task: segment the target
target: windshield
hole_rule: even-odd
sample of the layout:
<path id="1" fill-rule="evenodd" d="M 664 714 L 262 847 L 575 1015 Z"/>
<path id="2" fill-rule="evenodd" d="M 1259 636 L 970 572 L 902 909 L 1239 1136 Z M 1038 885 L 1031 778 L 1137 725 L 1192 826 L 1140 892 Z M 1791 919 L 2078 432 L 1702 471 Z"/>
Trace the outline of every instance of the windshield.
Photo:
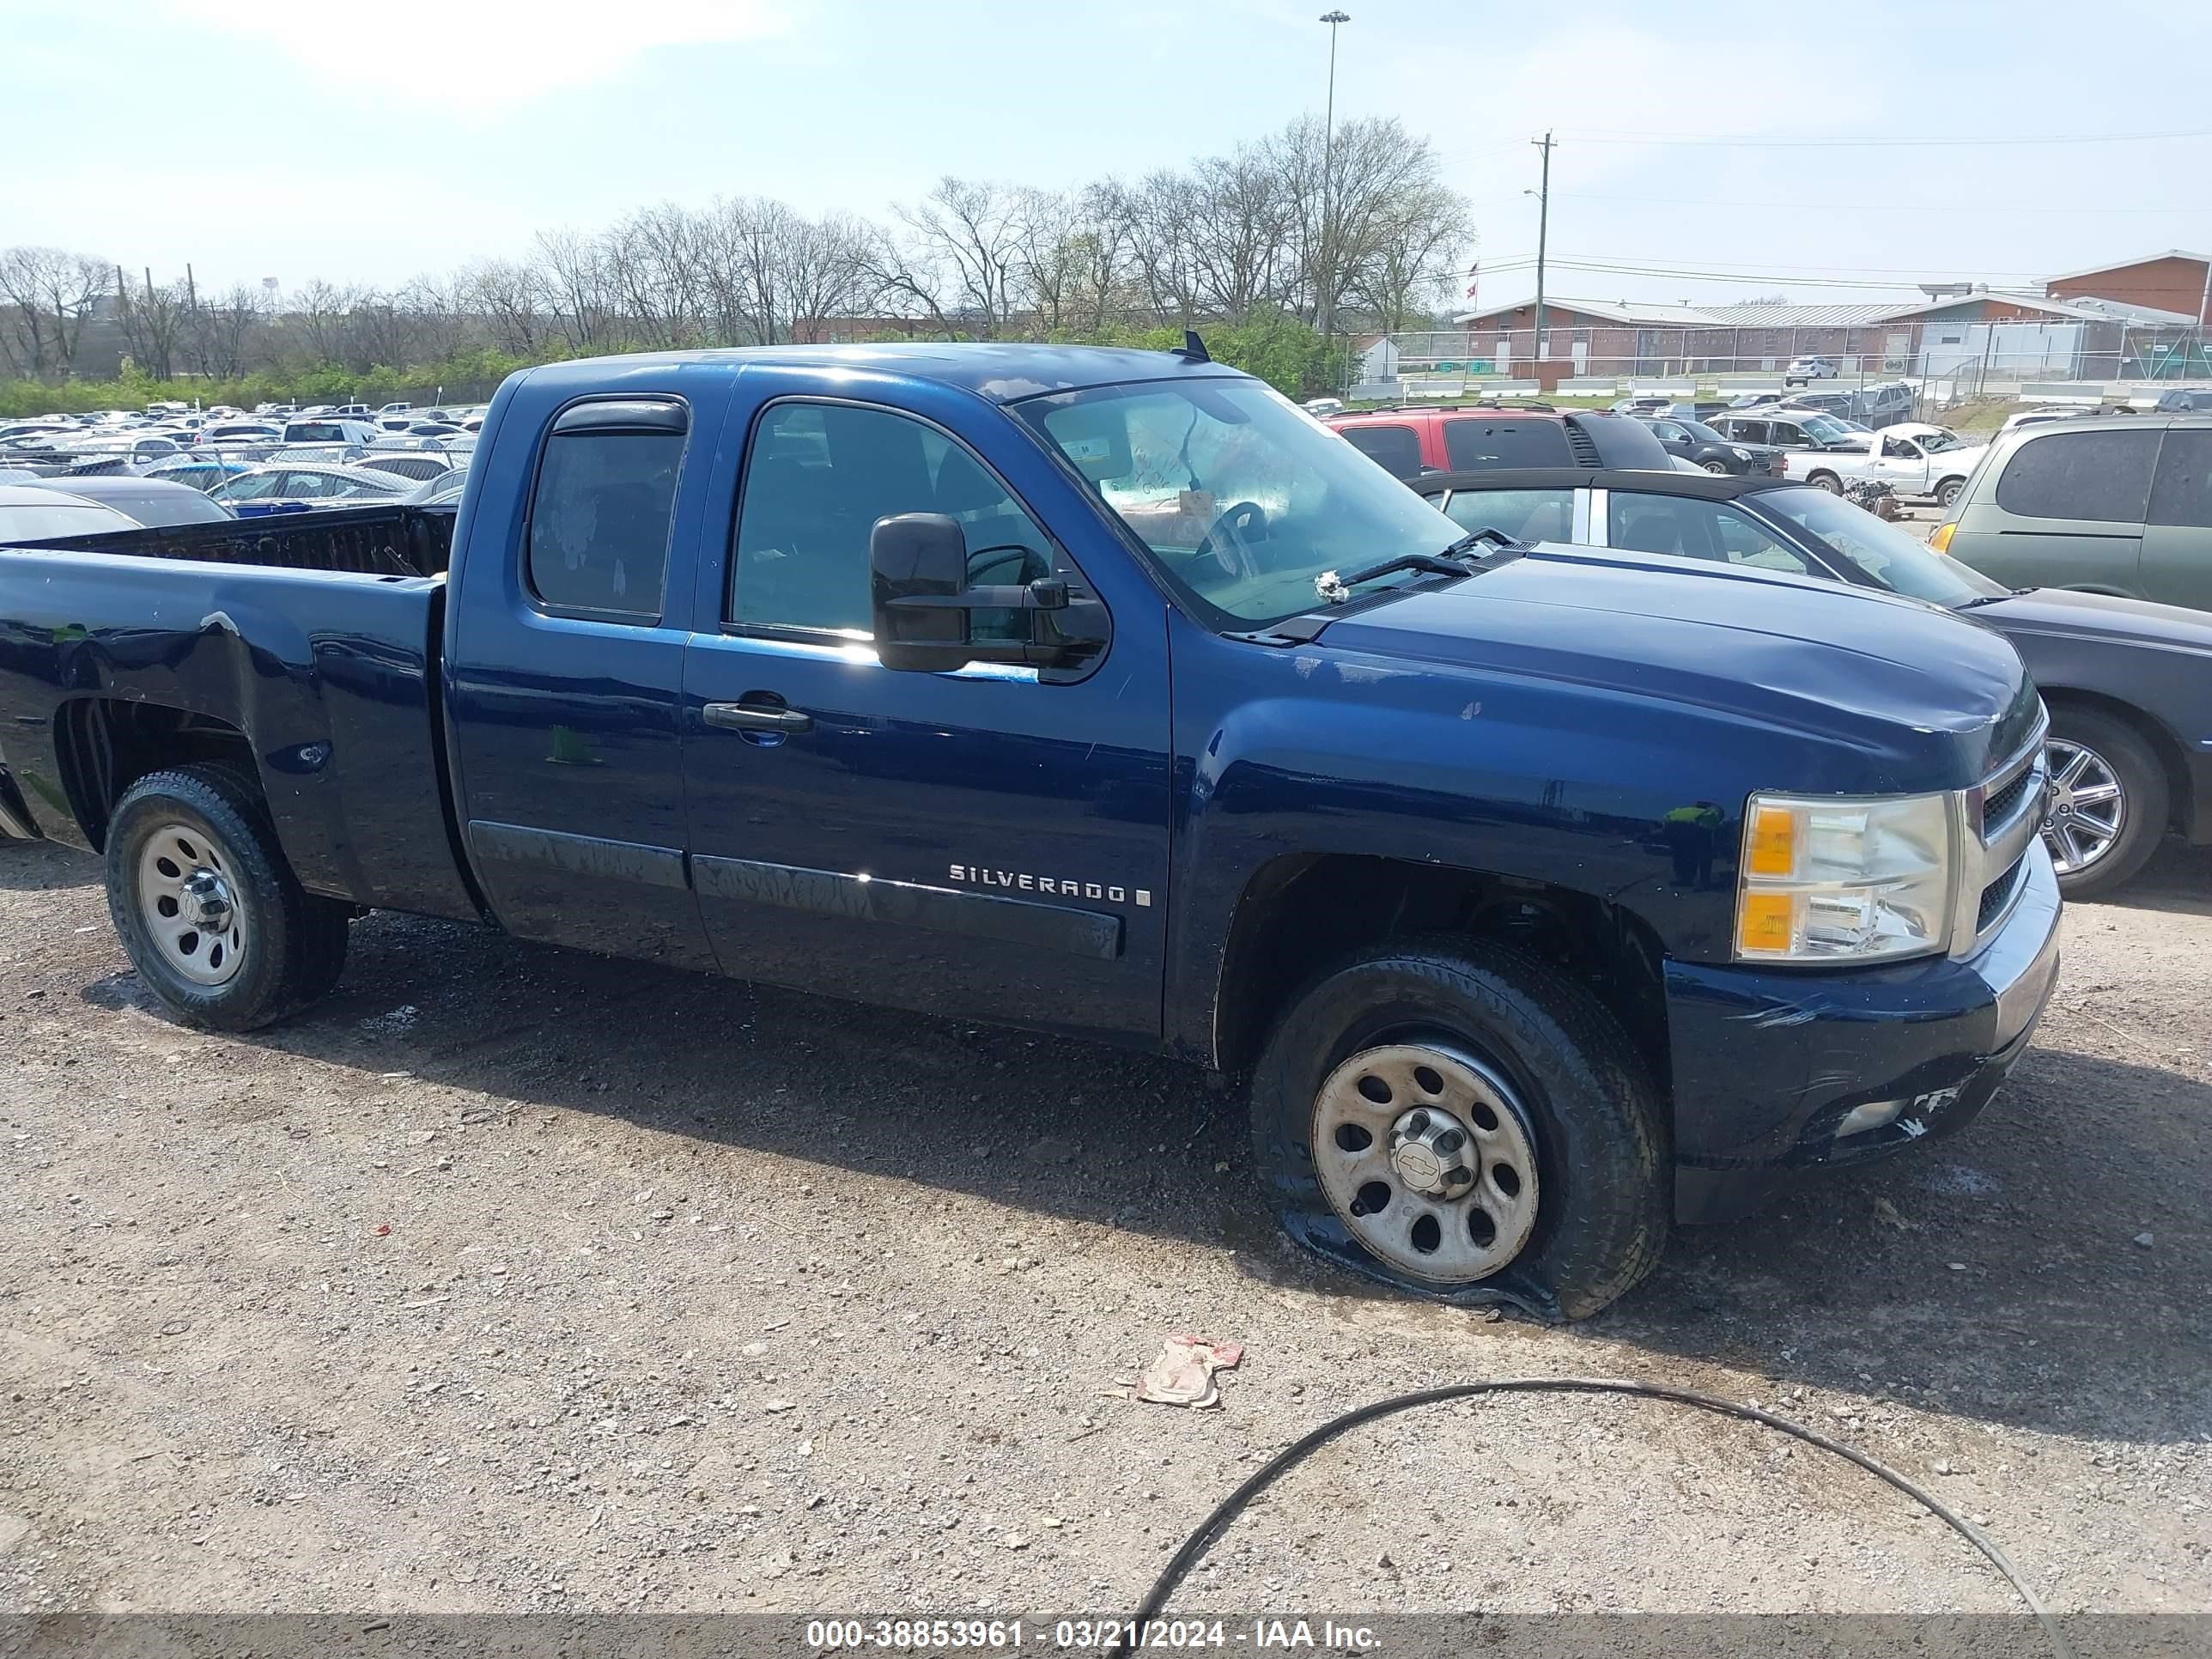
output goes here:
<path id="1" fill-rule="evenodd" d="M 1947 429 L 1935 429 L 1915 434 L 1923 452 L 1930 453 L 1941 453 L 1965 447 L 1965 441 L 1960 435 Z"/>
<path id="2" fill-rule="evenodd" d="M 1277 622 L 1321 604 L 1315 579 L 1329 571 L 1344 574 L 1404 554 L 1437 554 L 1462 535 L 1458 526 L 1337 435 L 1259 381 L 1208 378 L 1103 387 L 1027 400 L 1017 411 L 1090 482 L 1105 505 L 1140 541 L 1176 588 L 1215 627 L 1237 629 Z M 1367 592 L 1421 578 L 1410 570 L 1380 579 Z"/>
<path id="3" fill-rule="evenodd" d="M 1851 435 L 1853 428 L 1844 422 L 1833 416 L 1822 414 L 1811 414 L 1800 418 L 1799 423 L 1807 434 L 1822 441 L 1832 441 Z"/>
<path id="4" fill-rule="evenodd" d="M 1901 594 L 1947 606 L 1955 606 L 1974 598 L 2003 593 L 2008 590 L 1970 568 L 1933 552 L 1911 536 L 1848 501 L 1815 488 L 1796 488 L 1761 492 L 1757 498 L 1761 506 L 1808 532 L 1879 584 Z"/>

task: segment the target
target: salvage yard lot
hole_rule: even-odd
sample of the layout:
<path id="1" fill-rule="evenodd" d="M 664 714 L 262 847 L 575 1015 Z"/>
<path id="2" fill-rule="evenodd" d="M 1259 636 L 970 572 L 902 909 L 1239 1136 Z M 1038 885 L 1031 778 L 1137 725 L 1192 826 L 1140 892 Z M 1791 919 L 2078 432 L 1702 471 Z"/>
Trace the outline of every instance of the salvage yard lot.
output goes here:
<path id="1" fill-rule="evenodd" d="M 1409 1389 L 1513 1374 L 1624 1375 L 1756 1400 L 1892 1461 L 1987 1525 L 2061 1609 L 2212 1610 L 2212 1344 L 2208 1344 L 2212 856 L 2171 850 L 2118 902 L 2069 910 L 2063 975 L 2035 1049 L 1964 1137 L 1812 1189 L 1742 1227 L 1679 1233 L 1656 1278 L 1595 1322 L 1557 1331 L 1404 1301 L 1324 1272 L 1256 1219 L 1241 1101 L 1164 1062 L 538 949 L 453 925 L 380 915 L 359 924 L 338 994 L 296 1022 L 242 1041 L 183 1030 L 153 1010 L 112 941 L 94 860 L 53 846 L 0 846 L 0 1608 L 416 1611 L 564 1608 L 1128 1612 L 1182 1536 L 1264 1455 L 1348 1406 Z M 1182 1610 L 2011 1610 L 2011 1592 L 1958 1538 L 1867 1477 L 1755 1428 L 1623 1400 L 1530 1398 L 1396 1418 L 1326 1449 L 1256 1505 L 1184 1589 Z M 1184 1413 L 1101 1396 L 1179 1328 L 1245 1343 L 1221 1412 Z"/>

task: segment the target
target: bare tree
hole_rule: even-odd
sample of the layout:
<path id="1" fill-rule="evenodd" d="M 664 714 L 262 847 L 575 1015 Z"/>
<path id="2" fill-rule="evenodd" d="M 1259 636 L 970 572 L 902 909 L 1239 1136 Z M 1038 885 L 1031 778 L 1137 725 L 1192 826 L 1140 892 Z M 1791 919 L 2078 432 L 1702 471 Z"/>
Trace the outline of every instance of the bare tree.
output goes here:
<path id="1" fill-rule="evenodd" d="M 914 238 L 896 236 L 880 227 L 872 226 L 862 252 L 861 268 L 873 303 L 902 317 L 926 318 L 933 330 L 947 341 L 960 336 L 945 308 L 945 276 Z"/>
<path id="2" fill-rule="evenodd" d="M 107 262 L 51 247 L 20 246 L 0 251 L 0 301 L 6 301 L 18 356 L 35 378 L 66 377 L 73 372 L 85 325 L 112 290 L 109 281 L 114 267 Z"/>
<path id="3" fill-rule="evenodd" d="M 234 380 L 245 372 L 258 332 L 266 321 L 265 292 L 257 286 L 236 283 L 219 298 L 203 298 L 190 315 L 186 330 L 186 343 L 201 372 L 216 380 Z"/>
<path id="4" fill-rule="evenodd" d="M 1137 188 L 1131 201 L 1130 246 L 1138 281 L 1153 322 L 1184 327 L 1198 320 L 1199 312 L 1190 231 L 1191 185 L 1185 175 L 1164 168 L 1146 177 Z"/>
<path id="5" fill-rule="evenodd" d="M 965 181 L 946 174 L 922 202 L 893 210 L 908 233 L 906 263 L 917 272 L 933 268 L 938 276 L 932 288 L 951 299 L 953 308 L 984 337 L 994 337 L 1003 331 L 1028 297 L 1018 282 L 1023 263 L 1023 192 L 988 181 Z"/>
<path id="6" fill-rule="evenodd" d="M 614 291 L 599 240 L 570 230 L 539 233 L 536 240 L 542 263 L 544 293 L 555 325 L 572 351 L 580 354 L 606 349 L 614 343 Z"/>
<path id="7" fill-rule="evenodd" d="M 188 290 L 181 280 L 156 286 L 147 270 L 143 287 L 134 288 L 118 273 L 118 319 L 131 359 L 154 379 L 167 380 L 173 375 L 190 311 Z"/>
<path id="8" fill-rule="evenodd" d="M 350 331 L 350 315 L 362 296 L 357 289 L 338 287 L 319 277 L 307 283 L 292 297 L 286 320 L 307 362 L 319 365 L 340 362 L 346 353 Z"/>
<path id="9" fill-rule="evenodd" d="M 550 342 L 556 326 L 544 302 L 546 286 L 543 273 L 511 261 L 492 260 L 476 265 L 459 279 L 466 308 L 480 319 L 493 344 L 510 355 L 526 357 L 539 355 Z"/>

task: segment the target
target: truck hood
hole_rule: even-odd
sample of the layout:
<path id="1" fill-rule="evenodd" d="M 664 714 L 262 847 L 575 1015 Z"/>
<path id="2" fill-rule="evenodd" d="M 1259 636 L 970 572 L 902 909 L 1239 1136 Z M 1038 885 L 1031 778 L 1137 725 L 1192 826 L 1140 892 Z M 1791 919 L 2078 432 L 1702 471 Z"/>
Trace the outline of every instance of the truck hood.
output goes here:
<path id="1" fill-rule="evenodd" d="M 2212 654 L 2212 613 L 2137 599 L 2053 588 L 2038 588 L 1976 606 L 1970 613 L 1976 620 L 2007 629 L 2027 629 L 2051 634 L 2151 645 Z"/>
<path id="2" fill-rule="evenodd" d="M 1877 763 L 1869 789 L 1966 787 L 2030 740 L 2041 706 L 2017 654 L 2002 636 L 1930 605 L 1839 584 L 1686 559 L 1548 544 L 1462 583 L 1407 592 L 1331 623 L 1320 640 L 1327 647 L 1573 684 L 1723 711 L 1731 716 L 1858 748 Z"/>

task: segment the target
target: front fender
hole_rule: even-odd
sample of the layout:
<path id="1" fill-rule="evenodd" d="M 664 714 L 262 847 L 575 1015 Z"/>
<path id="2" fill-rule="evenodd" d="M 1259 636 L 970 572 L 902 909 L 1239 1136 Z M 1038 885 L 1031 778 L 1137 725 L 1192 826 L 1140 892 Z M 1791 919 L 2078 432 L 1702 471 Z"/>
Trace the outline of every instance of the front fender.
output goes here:
<path id="1" fill-rule="evenodd" d="M 1212 1054 L 1222 974 L 1239 908 L 1266 868 L 1289 855 L 1356 854 L 1537 882 L 1600 899 L 1636 915 L 1670 953 L 1709 959 L 1728 950 L 1745 771 L 1759 757 L 1723 744 L 1696 708 L 1594 689 L 1294 648 L 1279 653 L 1214 638 L 1177 621 L 1176 767 L 1168 1037 L 1184 1052 Z"/>

